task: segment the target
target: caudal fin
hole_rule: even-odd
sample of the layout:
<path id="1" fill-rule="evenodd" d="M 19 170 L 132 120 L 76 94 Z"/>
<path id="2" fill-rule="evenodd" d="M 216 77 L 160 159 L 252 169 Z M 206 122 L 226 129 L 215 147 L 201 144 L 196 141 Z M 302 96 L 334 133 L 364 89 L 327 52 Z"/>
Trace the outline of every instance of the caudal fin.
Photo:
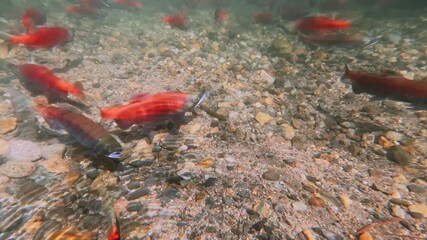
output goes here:
<path id="1" fill-rule="evenodd" d="M 351 69 L 350 65 L 346 62 L 345 63 L 345 71 L 342 77 L 341 76 L 341 81 L 344 82 L 349 78 L 349 75 L 351 71 Z"/>

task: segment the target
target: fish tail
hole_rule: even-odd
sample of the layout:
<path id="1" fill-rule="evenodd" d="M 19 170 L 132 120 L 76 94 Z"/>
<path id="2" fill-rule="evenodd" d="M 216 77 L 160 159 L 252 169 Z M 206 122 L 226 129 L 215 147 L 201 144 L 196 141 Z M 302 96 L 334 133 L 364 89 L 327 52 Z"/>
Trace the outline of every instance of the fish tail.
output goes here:
<path id="1" fill-rule="evenodd" d="M 345 80 L 349 78 L 349 75 L 351 71 L 350 65 L 346 62 L 345 63 L 345 71 L 342 77 L 341 76 L 341 81 L 344 82 L 345 82 Z"/>
<path id="2" fill-rule="evenodd" d="M 12 36 L 12 35 L 9 34 L 5 32 L 0 31 L 0 39 L 7 41 L 9 41 Z"/>

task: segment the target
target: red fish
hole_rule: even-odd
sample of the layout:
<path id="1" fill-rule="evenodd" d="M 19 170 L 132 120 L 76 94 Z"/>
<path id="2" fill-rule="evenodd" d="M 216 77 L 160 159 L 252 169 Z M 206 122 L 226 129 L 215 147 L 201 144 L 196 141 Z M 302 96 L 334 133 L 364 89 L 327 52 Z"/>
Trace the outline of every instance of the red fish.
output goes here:
<path id="1" fill-rule="evenodd" d="M 252 14 L 252 18 L 255 22 L 265 24 L 271 24 L 275 22 L 274 16 L 273 13 L 265 11 L 261 12 L 256 12 Z"/>
<path id="2" fill-rule="evenodd" d="M 129 9 L 138 8 L 136 9 L 141 9 L 143 4 L 135 0 L 113 0 L 112 2 L 117 5 L 124 8 Z"/>
<path id="3" fill-rule="evenodd" d="M 226 11 L 220 8 L 217 8 L 215 12 L 215 21 L 219 23 L 223 23 L 223 22 L 227 21 L 228 17 L 229 17 Z"/>
<path id="4" fill-rule="evenodd" d="M 53 100 L 66 99 L 69 93 L 75 96 L 80 100 L 84 100 L 85 96 L 80 87 L 69 83 L 55 76 L 50 70 L 43 66 L 34 64 L 25 64 L 18 66 L 10 64 L 9 66 L 13 73 L 22 81 L 24 86 L 30 91 L 34 94 L 39 94 L 41 93 Z"/>
<path id="5" fill-rule="evenodd" d="M 11 35 L 0 31 L 0 39 L 4 39 L 14 45 L 22 44 L 28 47 L 38 49 L 43 49 L 41 48 L 49 49 L 57 46 L 66 44 L 67 42 L 72 41 L 74 36 L 74 32 L 72 29 L 70 30 L 60 27 L 55 27 L 41 26 L 36 28 L 36 31 L 30 33 L 19 35 Z"/>
<path id="6" fill-rule="evenodd" d="M 310 16 L 312 17 L 308 17 L 295 21 L 294 23 L 295 27 L 300 31 L 307 32 L 324 31 L 322 32 L 345 28 L 349 28 L 351 24 L 350 23 L 349 21 L 337 20 L 329 18 L 325 16 Z"/>
<path id="7" fill-rule="evenodd" d="M 65 7 L 65 11 L 69 14 L 84 16 L 90 17 L 94 18 L 100 16 L 99 12 L 94 8 L 89 5 L 70 5 L 72 6 L 67 6 Z"/>
<path id="8" fill-rule="evenodd" d="M 48 123 L 52 126 L 58 127 L 63 129 L 76 139 L 81 145 L 93 151 L 98 154 L 101 154 L 110 158 L 121 158 L 122 147 L 115 137 L 107 131 L 100 125 L 87 117 L 66 107 L 58 107 L 48 106 L 41 104 L 34 104 L 33 108 L 45 118 Z"/>
<path id="9" fill-rule="evenodd" d="M 134 124 L 138 124 L 142 125 L 147 124 L 147 126 L 152 127 L 151 125 L 169 120 L 176 121 L 180 120 L 186 112 L 191 110 L 198 106 L 203 101 L 206 96 L 206 92 L 204 91 L 198 94 L 193 94 L 178 92 L 173 92 L 161 93 L 153 95 L 140 95 L 131 100 L 131 102 L 125 105 L 101 109 L 100 110 L 102 118 L 115 120 L 115 121 L 121 129 L 127 129 Z"/>
<path id="10" fill-rule="evenodd" d="M 349 65 L 345 64 L 345 72 L 342 78 L 343 81 L 349 78 L 354 94 L 366 93 L 371 94 L 379 97 L 388 98 L 400 101 L 418 104 L 427 104 L 427 81 L 420 81 L 407 79 L 403 77 L 394 75 L 374 74 L 352 71 Z"/>
<path id="11" fill-rule="evenodd" d="M 350 34 L 334 33 L 322 34 L 314 33 L 316 34 L 303 35 L 305 34 L 300 34 L 300 38 L 307 43 L 323 45 L 368 45 L 376 43 L 378 41 L 377 39 L 365 37 L 361 35 L 357 34 Z"/>
<path id="12" fill-rule="evenodd" d="M 166 16 L 162 18 L 163 22 L 169 23 L 170 27 L 173 28 L 185 29 L 186 27 L 187 16 L 186 13 L 180 13 L 180 14 L 172 16 Z"/>
<path id="13" fill-rule="evenodd" d="M 38 25 L 44 25 L 46 22 L 46 14 L 42 12 L 35 8 L 28 8 L 26 9 L 25 9 L 24 13 L 21 19 L 22 24 L 23 24 L 27 31 L 27 32 L 31 32 L 35 31 L 35 27 Z"/>

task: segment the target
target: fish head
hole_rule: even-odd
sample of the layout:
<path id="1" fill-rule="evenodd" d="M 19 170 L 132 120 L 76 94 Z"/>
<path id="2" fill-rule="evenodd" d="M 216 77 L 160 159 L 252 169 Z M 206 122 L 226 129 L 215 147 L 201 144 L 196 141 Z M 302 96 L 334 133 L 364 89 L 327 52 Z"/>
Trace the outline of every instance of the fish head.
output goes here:
<path id="1" fill-rule="evenodd" d="M 121 159 L 123 150 L 122 146 L 113 135 L 110 135 L 110 136 L 104 139 L 102 139 L 100 143 L 95 150 L 96 151 L 100 153 L 109 158 L 116 159 Z"/>
<path id="2" fill-rule="evenodd" d="M 207 95 L 207 91 L 203 90 L 199 93 L 195 94 L 189 94 L 189 96 L 187 98 L 185 103 L 184 104 L 183 109 L 186 111 L 191 110 L 195 108 L 205 99 Z"/>

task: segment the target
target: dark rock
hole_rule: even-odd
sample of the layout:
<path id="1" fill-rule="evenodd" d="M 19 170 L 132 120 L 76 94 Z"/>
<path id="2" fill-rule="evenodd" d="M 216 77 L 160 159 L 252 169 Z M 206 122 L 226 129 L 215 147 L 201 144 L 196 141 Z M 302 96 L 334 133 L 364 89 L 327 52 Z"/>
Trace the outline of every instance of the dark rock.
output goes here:
<path id="1" fill-rule="evenodd" d="M 249 198 L 250 196 L 250 192 L 247 190 L 240 190 L 238 193 L 237 191 L 237 195 L 242 198 Z"/>
<path id="2" fill-rule="evenodd" d="M 142 189 L 138 189 L 131 192 L 126 195 L 126 199 L 129 201 L 130 201 L 140 198 L 140 197 L 148 195 L 150 191 L 149 190 L 148 188 L 140 188 Z"/>
<path id="3" fill-rule="evenodd" d="M 133 202 L 129 203 L 126 207 L 126 210 L 129 212 L 137 212 L 141 210 L 143 206 L 140 202 Z"/>
<path id="4" fill-rule="evenodd" d="M 95 179 L 99 174 L 98 170 L 95 168 L 91 168 L 87 170 L 86 175 L 88 177 L 91 179 Z"/>
<path id="5" fill-rule="evenodd" d="M 132 161 L 128 164 L 134 167 L 140 167 L 151 166 L 153 162 L 154 161 L 148 160 L 134 160 Z"/>
<path id="6" fill-rule="evenodd" d="M 208 197 L 207 199 L 206 197 L 205 203 L 208 207 L 212 208 L 215 207 L 215 201 L 213 197 Z"/>
<path id="7" fill-rule="evenodd" d="M 136 180 L 131 180 L 133 181 L 130 181 L 128 185 L 127 184 L 128 189 L 132 190 L 135 189 L 139 188 L 141 186 L 140 181 Z"/>
<path id="8" fill-rule="evenodd" d="M 264 227 L 265 223 L 265 220 L 260 220 L 262 221 L 259 221 L 252 225 L 252 228 L 256 230 L 257 231 L 262 231 L 260 230 Z"/>
<path id="9" fill-rule="evenodd" d="M 265 179 L 271 181 L 279 181 L 280 179 L 280 174 L 273 170 L 270 170 L 266 172 L 261 176 Z"/>
<path id="10" fill-rule="evenodd" d="M 170 200 L 174 199 L 179 191 L 177 189 L 173 188 L 168 188 L 162 192 L 158 197 L 163 201 L 165 202 L 169 202 Z"/>
<path id="11" fill-rule="evenodd" d="M 304 147 L 304 142 L 302 137 L 300 136 L 296 136 L 291 140 L 292 146 L 292 147 L 296 148 L 298 150 L 302 150 Z"/>
<path id="12" fill-rule="evenodd" d="M 424 186 L 417 184 L 411 184 L 407 185 L 407 187 L 411 192 L 420 193 L 424 193 L 426 192 L 426 188 Z"/>
<path id="13" fill-rule="evenodd" d="M 402 146 L 397 145 L 389 148 L 387 154 L 387 158 L 392 161 L 401 165 L 404 166 L 410 165 L 413 161 L 413 160 L 412 156 L 401 147 Z"/>
<path id="14" fill-rule="evenodd" d="M 210 187 L 215 185 L 217 181 L 217 178 L 215 178 L 211 177 L 207 179 L 204 184 L 205 187 Z"/>
<path id="15" fill-rule="evenodd" d="M 104 218 L 105 217 L 100 214 L 88 214 L 90 215 L 86 215 L 83 221 L 83 228 L 89 230 L 94 230 L 100 226 Z"/>

